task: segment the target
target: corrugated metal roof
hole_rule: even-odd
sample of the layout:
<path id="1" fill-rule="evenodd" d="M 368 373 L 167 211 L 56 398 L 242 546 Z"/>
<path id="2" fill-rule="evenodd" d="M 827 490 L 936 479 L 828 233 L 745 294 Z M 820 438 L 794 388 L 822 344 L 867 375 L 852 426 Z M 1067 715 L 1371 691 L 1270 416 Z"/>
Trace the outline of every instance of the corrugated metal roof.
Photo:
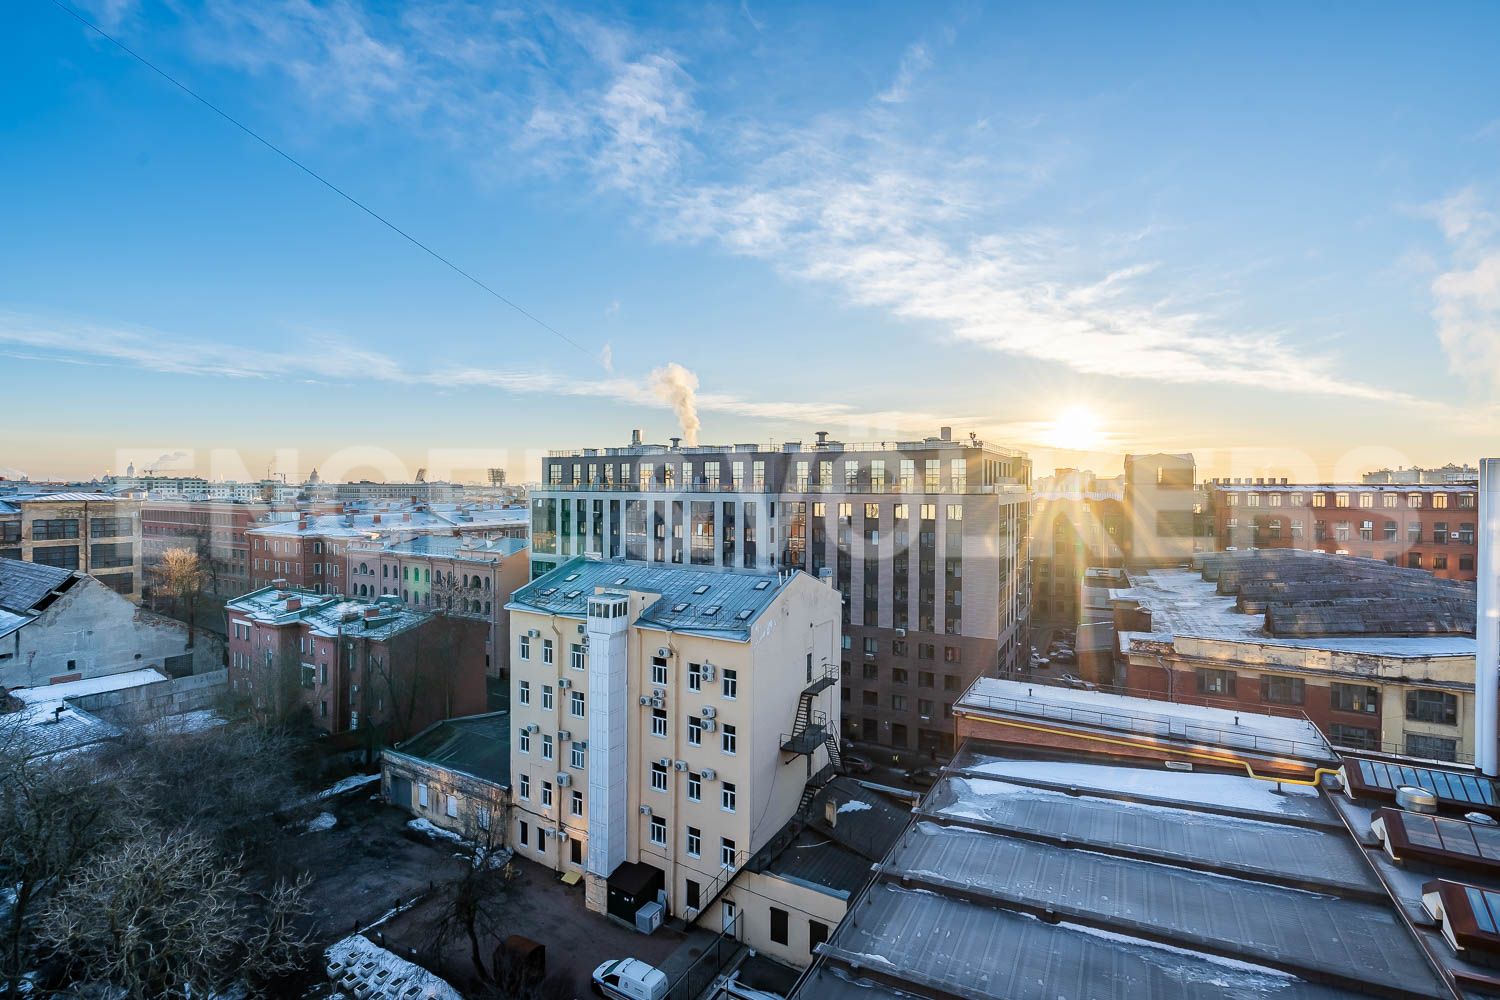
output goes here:
<path id="1" fill-rule="evenodd" d="M 732 570 L 700 570 L 684 567 L 579 558 L 569 561 L 517 591 L 507 607 L 572 617 L 586 617 L 589 598 L 600 591 L 655 593 L 661 595 L 639 618 L 638 625 L 675 631 L 707 633 L 745 640 L 754 621 L 777 597 L 792 577 Z"/>

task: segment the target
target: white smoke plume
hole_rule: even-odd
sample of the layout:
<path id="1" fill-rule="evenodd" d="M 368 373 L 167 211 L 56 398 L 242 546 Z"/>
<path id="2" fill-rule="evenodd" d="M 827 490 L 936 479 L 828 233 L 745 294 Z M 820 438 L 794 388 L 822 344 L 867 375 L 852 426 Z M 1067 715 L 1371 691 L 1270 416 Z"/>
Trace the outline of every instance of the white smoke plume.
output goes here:
<path id="1" fill-rule="evenodd" d="M 699 383 L 697 375 L 678 363 L 672 362 L 653 371 L 648 380 L 649 388 L 658 398 L 671 405 L 679 420 L 686 445 L 696 447 L 701 424 L 697 411 L 696 393 Z"/>
<path id="2" fill-rule="evenodd" d="M 189 452 L 179 450 L 160 455 L 150 467 L 152 472 L 190 470 L 192 466 L 192 456 Z"/>

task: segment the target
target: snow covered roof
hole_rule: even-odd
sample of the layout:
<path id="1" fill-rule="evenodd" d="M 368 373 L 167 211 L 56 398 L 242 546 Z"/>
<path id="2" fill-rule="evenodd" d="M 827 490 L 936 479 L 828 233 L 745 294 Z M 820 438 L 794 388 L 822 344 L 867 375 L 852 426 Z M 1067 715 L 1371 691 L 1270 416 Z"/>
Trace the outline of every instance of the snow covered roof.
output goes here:
<path id="1" fill-rule="evenodd" d="M 127 689 L 167 681 L 167 677 L 155 669 L 143 668 L 119 673 L 107 674 L 63 683 L 24 688 L 15 688 L 10 691 L 11 695 L 31 705 L 53 703 L 84 696 Z"/>
<path id="2" fill-rule="evenodd" d="M 872 1000 L 909 995 L 1003 996 L 1011 1000 L 1054 1000 L 1058 997 L 1144 996 L 1159 1000 L 1188 1000 L 1208 995 L 1305 1000 L 1369 995 L 1439 995 L 1443 986 L 1331 807 L 1318 790 L 1277 786 L 1242 776 L 1174 772 L 1089 759 L 1014 759 L 995 746 L 970 741 L 962 747 L 852 908 L 860 917 L 841 923 L 792 997 Z"/>
<path id="3" fill-rule="evenodd" d="M 75 575 L 73 570 L 0 557 L 0 608 L 19 614 L 33 612 L 51 594 L 71 585 Z"/>
<path id="4" fill-rule="evenodd" d="M 342 939 L 325 949 L 325 963 L 329 977 L 341 992 L 366 1000 L 462 1000 L 461 994 L 443 979 L 356 934 Z"/>
<path id="5" fill-rule="evenodd" d="M 1371 634 L 1339 636 L 1275 636 L 1266 631 L 1264 614 L 1251 614 L 1237 610 L 1239 598 L 1233 594 L 1220 594 L 1215 583 L 1204 579 L 1200 570 L 1163 568 L 1131 573 L 1131 587 L 1111 590 L 1112 600 L 1133 600 L 1151 611 L 1151 632 L 1123 631 L 1119 634 L 1121 652 L 1128 652 L 1133 642 L 1140 640 L 1171 642 L 1175 636 L 1279 647 L 1362 654 L 1391 658 L 1474 657 L 1476 646 L 1472 635 L 1444 634 L 1411 636 Z M 1343 561 L 1332 557 L 1306 556 L 1331 563 Z"/>
<path id="6" fill-rule="evenodd" d="M 506 609 L 532 611 L 585 619 L 589 600 L 599 592 L 645 592 L 662 595 L 637 618 L 637 626 L 719 636 L 738 641 L 747 641 L 753 623 L 780 595 L 793 576 L 732 570 L 699 570 L 681 566 L 610 561 L 576 557 L 516 591 Z"/>
<path id="7" fill-rule="evenodd" d="M 318 636 L 356 635 L 367 638 L 385 639 L 421 625 L 431 618 L 431 614 L 405 607 L 395 595 L 387 595 L 371 601 L 346 599 L 301 588 L 264 587 L 226 602 L 226 611 L 244 614 L 254 622 L 278 626 L 304 622 Z"/>

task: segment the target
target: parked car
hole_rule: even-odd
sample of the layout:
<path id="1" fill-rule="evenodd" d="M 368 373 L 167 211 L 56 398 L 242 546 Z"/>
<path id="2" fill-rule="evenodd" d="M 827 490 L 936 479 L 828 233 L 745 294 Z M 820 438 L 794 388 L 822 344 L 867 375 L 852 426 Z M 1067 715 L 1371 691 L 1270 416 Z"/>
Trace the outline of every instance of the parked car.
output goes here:
<path id="1" fill-rule="evenodd" d="M 927 789 L 932 787 L 938 778 L 938 771 L 928 767 L 917 767 L 909 770 L 904 773 L 905 780 L 914 787 L 921 789 Z"/>
<path id="2" fill-rule="evenodd" d="M 1095 683 L 1082 679 L 1071 673 L 1065 673 L 1059 679 L 1059 683 L 1063 686 L 1074 689 L 1096 691 L 1098 686 Z"/>
<path id="3" fill-rule="evenodd" d="M 668 993 L 669 983 L 666 974 L 645 962 L 632 958 L 626 958 L 606 962 L 597 967 L 592 974 L 592 986 L 594 994 L 618 1000 L 664 1000 Z"/>
<path id="4" fill-rule="evenodd" d="M 855 754 L 849 754 L 842 757 L 846 771 L 855 774 L 869 774 L 873 769 L 873 763 L 866 757 Z"/>

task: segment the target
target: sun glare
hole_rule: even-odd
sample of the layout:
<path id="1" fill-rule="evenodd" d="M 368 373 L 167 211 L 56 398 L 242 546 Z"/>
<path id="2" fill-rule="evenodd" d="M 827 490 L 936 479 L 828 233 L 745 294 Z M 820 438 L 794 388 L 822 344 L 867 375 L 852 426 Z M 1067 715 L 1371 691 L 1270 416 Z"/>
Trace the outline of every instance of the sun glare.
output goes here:
<path id="1" fill-rule="evenodd" d="M 1103 444 L 1105 436 L 1100 426 L 1098 417 L 1086 407 L 1072 407 L 1058 414 L 1049 427 L 1046 436 L 1046 443 L 1056 448 L 1079 451 L 1095 450 Z"/>

